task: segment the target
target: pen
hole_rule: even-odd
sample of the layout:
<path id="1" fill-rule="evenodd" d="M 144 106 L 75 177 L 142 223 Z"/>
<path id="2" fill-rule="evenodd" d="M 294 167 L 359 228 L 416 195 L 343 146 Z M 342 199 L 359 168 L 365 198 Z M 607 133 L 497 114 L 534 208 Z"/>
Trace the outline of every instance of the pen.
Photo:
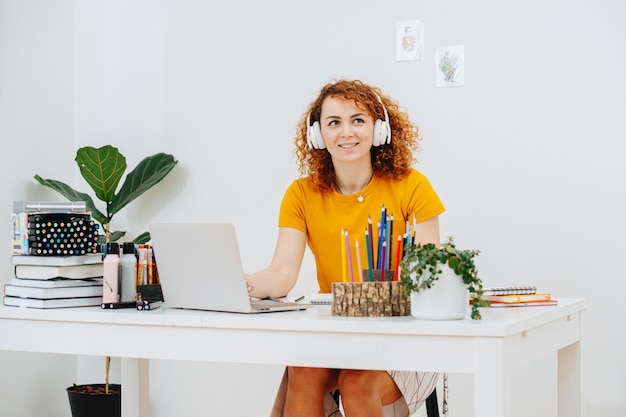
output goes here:
<path id="1" fill-rule="evenodd" d="M 305 297 L 303 296 L 301 296 L 297 298 L 293 301 L 297 302 L 302 301 Z"/>

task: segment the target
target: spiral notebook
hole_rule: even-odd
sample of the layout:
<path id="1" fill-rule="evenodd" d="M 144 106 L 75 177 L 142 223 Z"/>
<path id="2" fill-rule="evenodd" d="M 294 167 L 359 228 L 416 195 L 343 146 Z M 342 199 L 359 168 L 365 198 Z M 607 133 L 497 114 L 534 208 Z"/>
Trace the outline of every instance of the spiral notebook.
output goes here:
<path id="1" fill-rule="evenodd" d="M 248 292 L 234 227 L 231 223 L 151 223 L 149 227 L 155 258 L 158 264 L 159 275 L 165 307 L 243 313 L 260 313 L 301 310 L 314 306 L 309 303 L 303 303 L 250 299 Z"/>
<path id="2" fill-rule="evenodd" d="M 316 294 L 312 294 L 309 298 L 309 303 L 317 305 L 328 305 L 332 304 L 332 293 L 314 293 Z"/>
<path id="3" fill-rule="evenodd" d="M 514 295 L 529 294 L 533 294 L 537 293 L 537 286 L 500 286 L 498 287 L 493 287 L 483 288 L 483 295 Z"/>

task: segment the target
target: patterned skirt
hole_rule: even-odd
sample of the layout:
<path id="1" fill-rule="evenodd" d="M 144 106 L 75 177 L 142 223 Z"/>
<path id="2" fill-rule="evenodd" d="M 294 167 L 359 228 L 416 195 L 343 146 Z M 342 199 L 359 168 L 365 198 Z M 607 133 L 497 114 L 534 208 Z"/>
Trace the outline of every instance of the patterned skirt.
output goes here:
<path id="1" fill-rule="evenodd" d="M 387 371 L 394 381 L 400 390 L 403 396 L 394 403 L 383 407 L 385 417 L 409 417 L 415 413 L 436 387 L 439 373 L 425 372 L 401 371 Z M 288 379 L 287 369 L 285 369 L 275 400 L 270 417 L 283 417 L 283 412 L 286 395 Z M 342 416 L 337 403 L 333 396 L 334 392 L 329 392 L 324 399 L 324 407 L 326 411 L 326 416 L 331 417 L 340 417 Z"/>

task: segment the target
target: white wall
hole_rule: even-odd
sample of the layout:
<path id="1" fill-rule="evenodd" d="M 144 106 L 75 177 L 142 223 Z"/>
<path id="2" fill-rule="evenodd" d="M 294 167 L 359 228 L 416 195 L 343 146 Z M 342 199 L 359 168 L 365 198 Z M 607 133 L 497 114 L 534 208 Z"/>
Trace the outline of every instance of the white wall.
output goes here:
<path id="1" fill-rule="evenodd" d="M 5 219 L 4 236 L 9 236 L 12 201 L 17 200 L 51 200 L 58 197 L 36 185 L 32 177 L 38 174 L 71 178 L 73 171 L 71 163 L 75 151 L 74 132 L 74 69 L 75 7 L 73 1 L 48 2 L 44 1 L 0 1 L 0 143 L 2 147 L 0 154 L 0 218 Z M 76 360 L 70 356 L 44 355 L 15 352 L 0 352 L 0 416 L 26 416 L 66 417 L 69 413 L 67 395 L 64 390 L 73 382 L 76 371 Z M 7 243 L 5 255 L 0 257 L 0 284 L 8 283 L 12 274 Z"/>
<path id="2" fill-rule="evenodd" d="M 223 2 L 119 0 L 0 0 L 0 135 L 15 146 L 1 154 L 0 217 L 9 218 L 12 200 L 56 198 L 31 180 L 34 174 L 74 183 L 87 192 L 73 164 L 76 147 L 116 144 L 133 168 L 145 155 L 162 151 L 174 154 L 180 163 L 170 176 L 115 218 L 132 236 L 144 230 L 148 221 L 190 218 L 235 222 L 247 271 L 266 266 L 273 252 L 278 208 L 284 189 L 297 175 L 292 149 L 293 129 L 299 117 L 322 85 L 334 77 L 358 78 L 379 86 L 399 100 L 422 128 L 425 139 L 417 167 L 431 179 L 448 209 L 441 218 L 442 236 L 454 235 L 460 246 L 481 249 L 479 269 L 487 285 L 534 284 L 558 297 L 586 297 L 589 301 L 584 345 L 585 409 L 588 416 L 623 416 L 626 412 L 625 307 L 606 294 L 624 292 L 624 193 L 626 137 L 626 87 L 623 75 L 626 5 L 619 0 L 490 1 L 324 0 L 306 4 L 285 0 Z M 266 416 L 281 369 L 156 361 L 151 368 L 152 416 L 205 416 L 208 398 L 212 415 Z M 41 381 L 40 370 L 23 371 L 36 355 L 0 353 L 0 403 L 12 408 L 8 415 L 68 415 L 62 400 L 38 410 L 21 393 L 33 390 L 27 378 L 15 384 L 11 376 L 18 371 Z M 545 415 L 554 408 L 555 358 L 549 357 L 516 374 L 515 415 Z M 465 46 L 465 87 L 435 88 L 434 48 L 450 45 Z M 425 59 L 420 62 L 395 62 L 395 23 L 409 18 L 423 20 L 425 27 Z M 471 416 L 471 378 L 453 375 L 450 403 L 455 416 Z M 57 377 L 45 376 L 51 387 L 39 383 L 37 392 L 57 389 L 61 397 L 74 372 L 71 358 L 46 365 L 59 371 Z M 314 269 L 308 256 L 295 294 L 304 294 L 314 288 Z M 1 282 L 8 282 L 11 270 L 9 256 L 0 257 Z M 233 405 L 223 399 L 233 392 L 239 393 Z M 27 148 L 37 150 L 25 157 Z"/>

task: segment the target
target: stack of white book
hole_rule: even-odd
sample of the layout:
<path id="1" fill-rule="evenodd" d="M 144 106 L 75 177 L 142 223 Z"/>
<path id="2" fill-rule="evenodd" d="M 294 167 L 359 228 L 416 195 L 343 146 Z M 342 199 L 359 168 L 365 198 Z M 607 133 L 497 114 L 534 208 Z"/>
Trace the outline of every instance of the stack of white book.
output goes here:
<path id="1" fill-rule="evenodd" d="M 4 305 L 11 306 L 43 309 L 48 308 L 80 307 L 85 306 L 100 306 L 102 302 L 103 284 L 102 280 L 103 272 L 102 258 L 100 254 L 91 255 L 65 256 L 50 256 L 12 255 L 12 262 L 15 272 L 10 284 L 4 285 Z"/>

